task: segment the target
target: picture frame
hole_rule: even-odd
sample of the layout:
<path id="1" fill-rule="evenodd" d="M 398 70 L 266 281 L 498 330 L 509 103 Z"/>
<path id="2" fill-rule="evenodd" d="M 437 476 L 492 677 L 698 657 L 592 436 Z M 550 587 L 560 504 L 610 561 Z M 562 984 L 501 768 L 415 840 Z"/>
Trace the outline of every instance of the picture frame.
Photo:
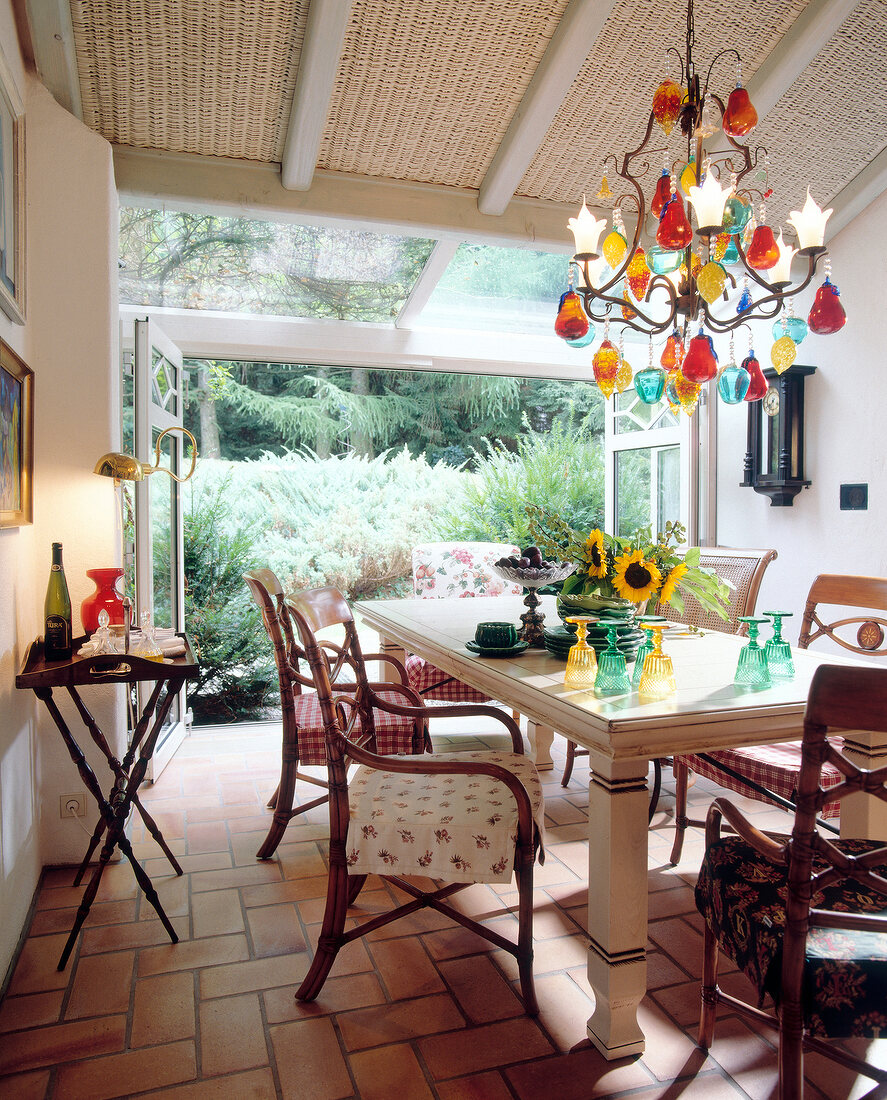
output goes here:
<path id="1" fill-rule="evenodd" d="M 23 104 L 5 57 L 0 50 L 0 307 L 14 323 L 21 324 L 25 322 L 25 126 Z"/>
<path id="2" fill-rule="evenodd" d="M 0 340 L 0 528 L 19 527 L 33 522 L 34 409 L 33 398 L 34 375 L 24 362 L 4 341 Z"/>

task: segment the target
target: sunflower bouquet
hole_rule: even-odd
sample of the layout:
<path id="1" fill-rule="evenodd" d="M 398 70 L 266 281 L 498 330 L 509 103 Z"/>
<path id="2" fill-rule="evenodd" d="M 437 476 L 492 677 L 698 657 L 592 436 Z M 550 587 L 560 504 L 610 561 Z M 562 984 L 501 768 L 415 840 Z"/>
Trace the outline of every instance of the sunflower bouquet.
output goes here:
<path id="1" fill-rule="evenodd" d="M 562 596 L 595 594 L 608 600 L 621 599 L 637 605 L 644 604 L 651 614 L 657 603 L 670 604 L 679 612 L 684 611 L 684 596 L 690 594 L 707 610 L 726 620 L 730 591 L 728 584 L 717 577 L 714 572 L 699 566 L 701 551 L 698 547 L 678 551 L 687 534 L 682 524 L 669 522 L 654 542 L 650 529 L 640 529 L 630 538 L 615 537 L 596 529 L 586 535 L 573 528 L 558 515 L 540 506 L 532 504 L 525 506 L 532 538 L 546 556 L 554 556 L 579 563 L 579 568 L 563 582 Z"/>

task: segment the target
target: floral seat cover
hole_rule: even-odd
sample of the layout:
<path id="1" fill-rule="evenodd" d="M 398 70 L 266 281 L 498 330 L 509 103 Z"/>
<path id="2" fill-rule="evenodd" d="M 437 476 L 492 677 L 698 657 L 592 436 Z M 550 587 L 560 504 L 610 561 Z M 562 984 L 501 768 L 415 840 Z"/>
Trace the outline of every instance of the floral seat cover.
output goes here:
<path id="1" fill-rule="evenodd" d="M 326 745 L 321 708 L 316 692 L 310 691 L 294 696 L 295 717 L 298 728 L 298 747 L 299 763 L 304 766 L 313 765 L 325 766 L 327 762 Z M 413 721 L 399 715 L 376 709 L 374 715 L 377 750 L 380 755 L 394 755 L 415 752 L 419 746 L 413 744 Z M 386 702 L 403 705 L 409 701 L 399 692 L 380 690 L 377 695 Z"/>
<path id="2" fill-rule="evenodd" d="M 465 543 L 434 543 L 418 545 L 412 551 L 412 561 L 414 594 L 420 598 L 489 597 L 507 594 L 521 594 L 522 586 L 501 579 L 492 571 L 492 565 L 501 557 L 519 553 L 519 548 L 509 544 L 469 542 Z M 463 683 L 419 656 L 407 655 L 406 666 L 410 686 L 426 699 L 456 703 L 488 703 L 490 697 Z"/>
<path id="3" fill-rule="evenodd" d="M 349 783 L 350 817 L 346 849 L 349 873 L 425 876 L 457 882 L 509 882 L 513 871 L 518 819 L 517 802 L 504 783 L 487 775 L 394 773 L 360 766 Z M 533 761 L 521 754 L 491 751 L 434 754 L 434 762 L 486 762 L 501 765 L 519 778 L 529 795 L 540 846 L 543 835 L 544 799 Z M 428 757 L 413 757 L 420 763 Z"/>
<path id="4" fill-rule="evenodd" d="M 787 867 L 769 863 L 738 836 L 722 837 L 708 848 L 695 888 L 696 904 L 722 949 L 754 983 L 762 1000 L 766 993 L 778 1002 L 780 991 L 781 953 L 787 890 Z M 810 1034 L 822 1038 L 887 1036 L 887 936 L 876 933 L 811 927 L 807 940 L 803 999 L 806 1027 Z M 881 914 L 887 912 L 887 899 L 865 885 L 846 878 L 813 894 L 812 907 L 854 913 Z M 847 854 L 857 855 L 882 846 L 880 841 L 856 840 L 835 840 L 834 845 Z M 814 857 L 813 873 L 826 869 L 826 863 Z M 875 868 L 883 876 L 887 870 L 887 858 Z"/>

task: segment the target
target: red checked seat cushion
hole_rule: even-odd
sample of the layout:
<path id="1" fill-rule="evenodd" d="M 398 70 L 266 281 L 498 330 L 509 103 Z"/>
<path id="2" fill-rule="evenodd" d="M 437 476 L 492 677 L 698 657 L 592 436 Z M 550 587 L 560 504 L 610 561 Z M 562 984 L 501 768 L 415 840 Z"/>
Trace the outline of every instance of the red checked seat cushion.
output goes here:
<path id="1" fill-rule="evenodd" d="M 317 695 L 314 691 L 296 695 L 294 699 L 296 722 L 298 726 L 298 753 L 300 765 L 327 765 L 326 748 L 321 710 Z M 413 745 L 413 724 L 411 719 L 375 709 L 374 718 L 378 754 L 383 755 L 411 754 L 421 750 L 421 745 Z M 402 705 L 408 702 L 402 693 L 380 690 L 376 693 L 385 701 Z"/>

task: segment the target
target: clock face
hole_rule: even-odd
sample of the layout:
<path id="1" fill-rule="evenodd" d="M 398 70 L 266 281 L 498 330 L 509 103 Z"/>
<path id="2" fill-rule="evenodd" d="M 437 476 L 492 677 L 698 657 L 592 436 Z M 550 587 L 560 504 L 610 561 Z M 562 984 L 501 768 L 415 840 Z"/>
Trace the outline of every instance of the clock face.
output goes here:
<path id="1" fill-rule="evenodd" d="M 774 417 L 779 413 L 780 405 L 780 399 L 778 391 L 774 388 L 770 387 L 763 397 L 762 402 L 763 408 L 769 417 Z"/>

